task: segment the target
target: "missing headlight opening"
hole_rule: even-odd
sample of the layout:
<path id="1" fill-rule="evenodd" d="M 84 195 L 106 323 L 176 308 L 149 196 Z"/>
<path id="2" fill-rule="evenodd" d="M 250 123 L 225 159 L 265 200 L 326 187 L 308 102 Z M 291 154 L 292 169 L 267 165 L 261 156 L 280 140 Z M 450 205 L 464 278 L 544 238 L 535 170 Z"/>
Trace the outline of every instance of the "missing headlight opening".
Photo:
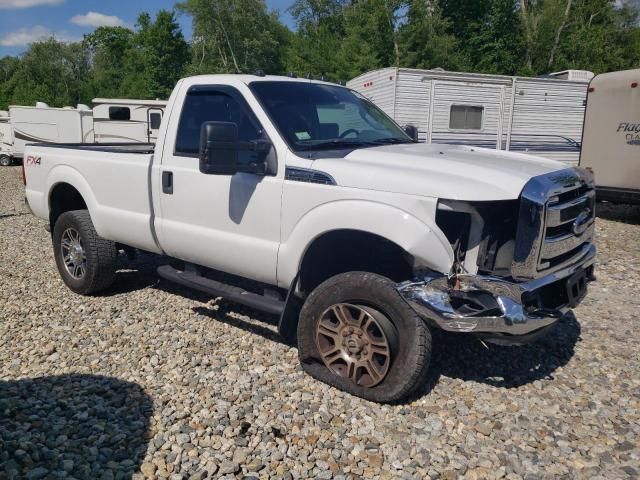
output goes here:
<path id="1" fill-rule="evenodd" d="M 519 202 L 515 200 L 503 201 L 469 202 L 453 200 L 441 200 L 438 205 L 436 221 L 448 239 L 455 253 L 454 274 L 473 274 L 480 273 L 504 276 L 509 276 L 513 258 L 519 210 Z"/>

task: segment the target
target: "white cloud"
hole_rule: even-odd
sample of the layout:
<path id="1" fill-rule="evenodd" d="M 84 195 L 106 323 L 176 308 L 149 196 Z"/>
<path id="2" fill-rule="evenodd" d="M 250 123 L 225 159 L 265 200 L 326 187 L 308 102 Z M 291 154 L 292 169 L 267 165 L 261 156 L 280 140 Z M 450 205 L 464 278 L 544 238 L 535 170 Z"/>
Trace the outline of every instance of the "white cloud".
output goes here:
<path id="1" fill-rule="evenodd" d="M 84 26 L 96 27 L 108 26 L 112 27 L 117 26 L 128 26 L 125 21 L 116 16 L 107 15 L 96 12 L 90 11 L 84 15 L 76 15 L 71 18 L 70 22 L 77 25 Z"/>
<path id="2" fill-rule="evenodd" d="M 69 42 L 80 40 L 63 31 L 61 32 L 54 32 L 46 27 L 38 25 L 33 27 L 26 28 L 22 28 L 16 31 L 8 33 L 1 38 L 0 39 L 0 46 L 9 47 L 14 47 L 25 46 L 37 41 L 53 37 L 62 42 Z"/>
<path id="3" fill-rule="evenodd" d="M 61 4 L 65 2 L 65 0 L 0 0 L 0 9 L 23 9 L 37 6 L 50 5 L 57 5 Z"/>

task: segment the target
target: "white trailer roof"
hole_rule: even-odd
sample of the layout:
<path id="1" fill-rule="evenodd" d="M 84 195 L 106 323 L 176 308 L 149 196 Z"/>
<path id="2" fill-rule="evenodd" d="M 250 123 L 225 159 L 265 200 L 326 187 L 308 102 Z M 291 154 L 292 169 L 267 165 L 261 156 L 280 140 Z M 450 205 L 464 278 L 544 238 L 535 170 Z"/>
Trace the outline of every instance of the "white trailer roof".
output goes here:
<path id="1" fill-rule="evenodd" d="M 155 106 L 162 107 L 167 105 L 167 100 L 161 100 L 127 99 L 103 98 L 95 98 L 91 101 L 94 105 L 103 104 L 126 105 L 142 105 Z"/>
<path id="2" fill-rule="evenodd" d="M 470 81 L 476 81 L 488 83 L 511 83 L 514 79 L 531 81 L 567 83 L 588 83 L 589 79 L 570 80 L 559 78 L 546 76 L 540 77 L 524 77 L 503 75 L 463 72 L 448 71 L 440 69 L 431 69 L 433 70 L 422 69 L 400 68 L 392 67 L 388 68 L 370 71 L 363 74 L 349 81 L 346 85 L 350 85 L 359 79 L 377 71 L 396 71 L 399 73 L 405 73 L 422 74 L 430 78 L 438 78 L 451 80 L 454 79 Z"/>

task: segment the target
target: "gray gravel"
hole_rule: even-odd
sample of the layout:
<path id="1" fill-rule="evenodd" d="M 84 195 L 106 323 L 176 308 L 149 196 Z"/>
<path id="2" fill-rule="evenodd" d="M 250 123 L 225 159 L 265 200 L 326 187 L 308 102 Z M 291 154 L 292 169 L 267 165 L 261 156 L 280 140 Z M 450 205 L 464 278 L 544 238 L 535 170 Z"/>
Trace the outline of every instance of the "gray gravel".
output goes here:
<path id="1" fill-rule="evenodd" d="M 188 292 L 157 279 L 153 271 L 163 260 L 143 255 L 130 265 L 124 257 L 116 286 L 104 295 L 86 299 L 71 293 L 58 277 L 43 222 L 26 213 L 18 167 L 0 169 L 0 478 L 212 478 L 472 478 L 630 478 L 640 476 L 640 361 L 637 311 L 640 307 L 640 208 L 601 206 L 597 225 L 599 253 L 597 276 L 587 300 L 552 335 L 538 344 L 521 348 L 485 347 L 473 338 L 438 334 L 431 380 L 421 393 L 405 405 L 381 406 L 352 397 L 312 380 L 298 368 L 296 350 L 279 342 L 271 317 Z"/>

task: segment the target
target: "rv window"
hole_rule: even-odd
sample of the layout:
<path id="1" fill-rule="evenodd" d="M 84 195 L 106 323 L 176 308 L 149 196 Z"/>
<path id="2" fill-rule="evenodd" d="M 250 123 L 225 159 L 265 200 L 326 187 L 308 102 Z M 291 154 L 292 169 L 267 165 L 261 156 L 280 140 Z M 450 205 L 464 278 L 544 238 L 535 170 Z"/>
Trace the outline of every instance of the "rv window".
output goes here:
<path id="1" fill-rule="evenodd" d="M 481 130 L 484 110 L 484 107 L 480 106 L 460 105 L 451 105 L 449 129 L 454 130 Z"/>
<path id="2" fill-rule="evenodd" d="M 109 119 L 119 121 L 126 121 L 130 120 L 130 109 L 127 107 L 123 107 L 115 106 L 113 107 L 109 107 Z"/>
<path id="3" fill-rule="evenodd" d="M 149 118 L 149 123 L 150 129 L 155 130 L 159 129 L 161 124 L 162 116 L 160 113 L 150 113 Z"/>

